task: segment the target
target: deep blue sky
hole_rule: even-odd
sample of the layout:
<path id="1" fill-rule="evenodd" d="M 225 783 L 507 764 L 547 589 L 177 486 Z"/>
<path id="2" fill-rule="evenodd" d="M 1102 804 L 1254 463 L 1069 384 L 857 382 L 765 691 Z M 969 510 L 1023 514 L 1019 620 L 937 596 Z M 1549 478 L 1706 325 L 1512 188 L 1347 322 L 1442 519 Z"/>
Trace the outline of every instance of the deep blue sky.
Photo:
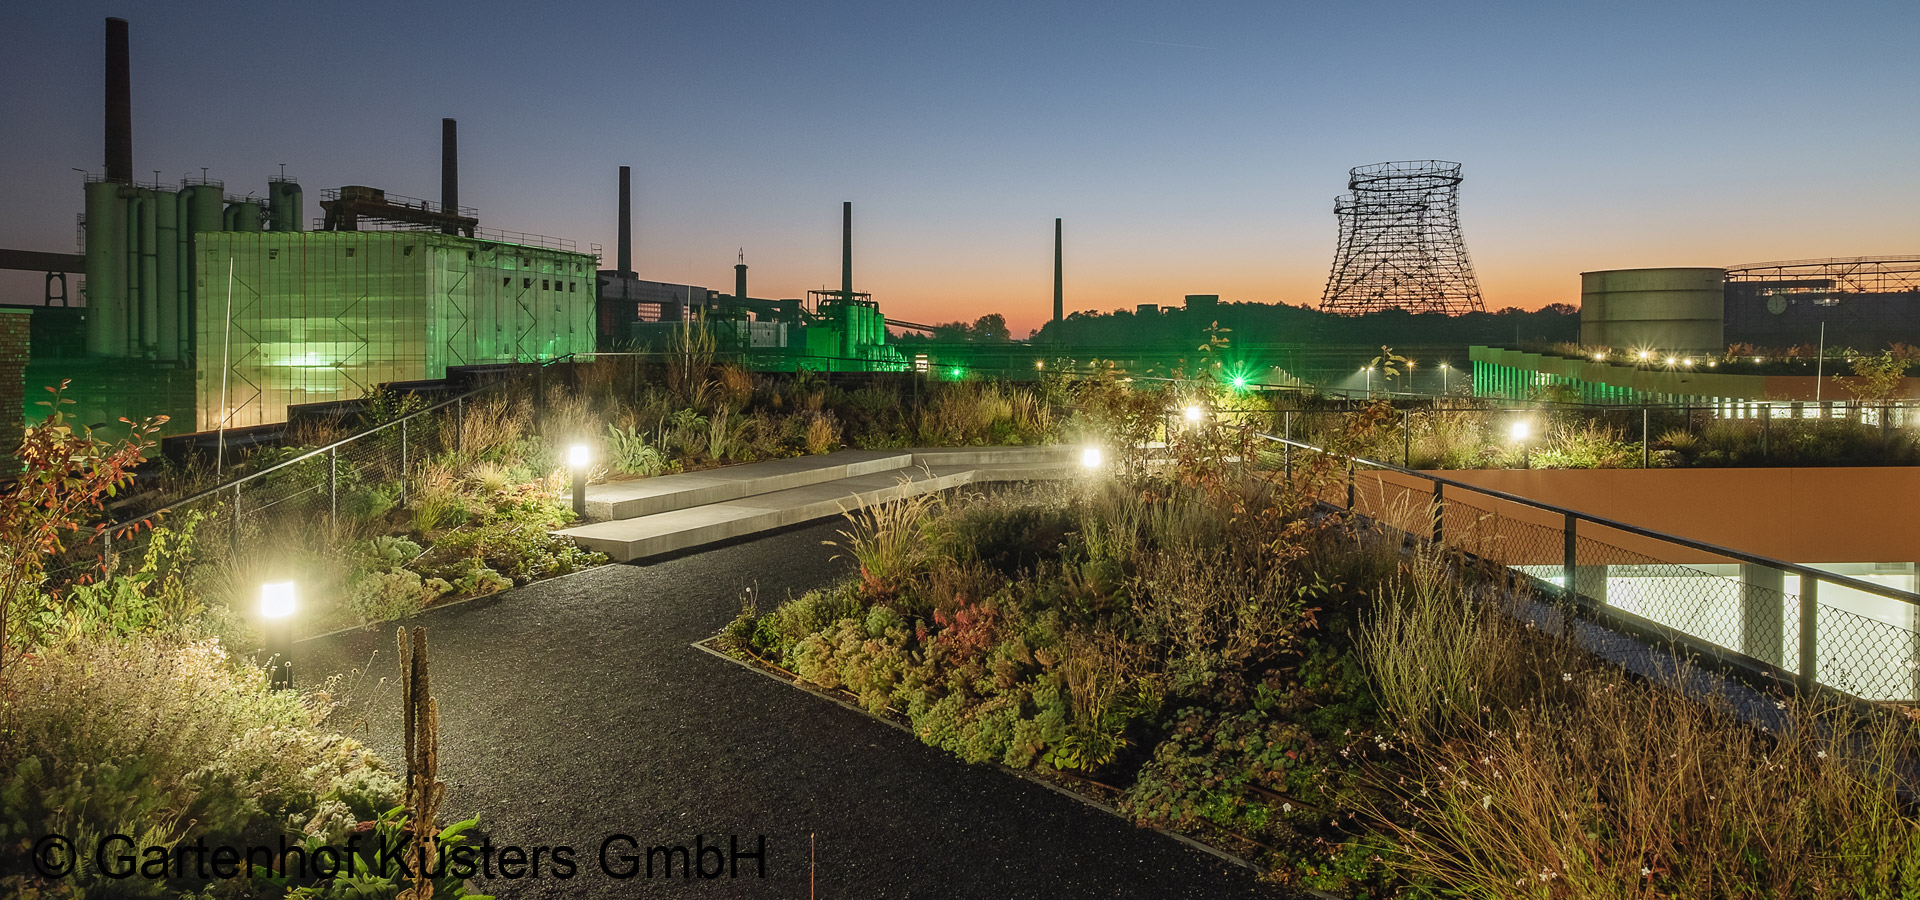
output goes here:
<path id="1" fill-rule="evenodd" d="M 81 198 L 76 168 L 101 169 L 102 18 L 128 17 L 133 39 L 135 169 L 172 181 L 205 165 L 235 193 L 261 190 L 283 161 L 308 190 L 310 218 L 322 188 L 361 183 L 437 200 L 439 118 L 461 120 L 462 196 L 489 227 L 557 235 L 613 249 L 616 166 L 636 167 L 637 263 L 643 277 L 728 288 L 736 249 L 745 246 L 756 296 L 788 296 L 838 281 L 839 201 L 856 202 L 856 280 L 894 316 L 925 321 L 1004 311 L 1022 333 L 1050 309 L 1051 218 L 1066 218 L 1069 309 L 1105 309 L 1208 291 L 1233 299 L 1317 301 L 1334 247 L 1333 201 L 1351 165 L 1434 157 L 1463 162 L 1462 222 L 1490 307 L 1576 300 L 1581 269 L 1920 252 L 1920 3 L 1180 3 L 460 3 L 18 3 L 0 11 L 1 246 L 67 251 Z"/>

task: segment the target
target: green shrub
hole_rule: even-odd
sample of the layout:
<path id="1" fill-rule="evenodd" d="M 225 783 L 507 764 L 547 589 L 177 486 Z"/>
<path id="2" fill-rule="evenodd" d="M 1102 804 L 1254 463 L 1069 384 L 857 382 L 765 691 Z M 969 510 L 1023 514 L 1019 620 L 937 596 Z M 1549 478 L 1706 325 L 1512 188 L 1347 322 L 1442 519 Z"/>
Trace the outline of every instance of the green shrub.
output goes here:
<path id="1" fill-rule="evenodd" d="M 368 573 L 356 577 L 349 583 L 346 602 L 348 611 L 364 625 L 407 618 L 417 613 L 429 603 L 452 590 L 453 586 L 440 578 L 424 579 L 416 572 L 406 569 L 398 569 L 393 571 Z"/>
<path id="2" fill-rule="evenodd" d="M 651 443 L 631 426 L 625 429 L 609 424 L 609 447 L 611 464 L 619 472 L 647 477 L 659 475 L 670 470 L 670 463 L 665 452 Z"/>
<path id="3" fill-rule="evenodd" d="M 776 660 L 784 659 L 803 638 L 825 629 L 842 619 L 859 615 L 864 605 L 847 589 L 835 589 L 828 591 L 812 591 L 782 605 L 773 612 L 760 618 L 754 636 L 754 646 Z"/>
<path id="4" fill-rule="evenodd" d="M 355 741 L 320 728 L 333 704 L 325 693 L 269 692 L 263 670 L 235 663 L 218 643 L 138 636 L 122 640 L 90 639 L 24 657 L 9 668 L 10 689 L 0 712 L 0 894 L 17 895 L 32 889 L 24 853 L 33 839 L 48 833 L 66 834 L 82 847 L 108 833 L 144 834 L 155 843 L 169 844 L 191 833 L 213 845 L 277 844 L 278 838 L 310 836 L 338 843 L 354 822 L 369 820 L 398 801 L 399 787 L 377 758 Z M 126 888 L 84 867 L 62 886 L 112 897 Z"/>

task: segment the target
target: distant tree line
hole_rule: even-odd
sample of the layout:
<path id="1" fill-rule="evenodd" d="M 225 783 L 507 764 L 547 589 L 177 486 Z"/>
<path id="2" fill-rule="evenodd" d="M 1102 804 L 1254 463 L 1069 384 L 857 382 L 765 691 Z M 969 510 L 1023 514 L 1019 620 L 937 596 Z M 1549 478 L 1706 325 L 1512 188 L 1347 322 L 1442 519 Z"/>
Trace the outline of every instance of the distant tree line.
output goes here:
<path id="1" fill-rule="evenodd" d="M 1510 307 L 1494 312 L 1478 312 L 1461 315 L 1413 314 L 1399 309 L 1359 316 L 1331 315 L 1312 308 L 1281 303 L 1236 302 L 1190 308 L 1166 307 L 1150 314 L 1121 309 L 1110 313 L 1074 312 L 1061 322 L 1049 322 L 1031 336 L 1036 343 L 1057 343 L 1077 347 L 1184 347 L 1195 342 L 1213 322 L 1232 330 L 1234 342 L 1324 345 L 1477 344 L 1512 346 L 1524 342 L 1574 342 L 1579 336 L 1578 307 L 1558 302 L 1533 311 Z"/>

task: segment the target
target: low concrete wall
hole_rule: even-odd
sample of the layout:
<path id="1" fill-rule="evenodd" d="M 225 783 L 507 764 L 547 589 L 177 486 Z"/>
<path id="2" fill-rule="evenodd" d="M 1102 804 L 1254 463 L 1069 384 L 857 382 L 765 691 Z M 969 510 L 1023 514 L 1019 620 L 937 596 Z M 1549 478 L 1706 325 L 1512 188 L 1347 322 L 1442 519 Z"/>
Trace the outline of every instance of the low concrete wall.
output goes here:
<path id="1" fill-rule="evenodd" d="M 1826 468 L 1519 470 L 1437 471 L 1433 474 L 1658 531 L 1761 555 L 1800 563 L 1905 562 L 1920 560 L 1920 516 L 1913 507 L 1920 494 L 1920 467 Z M 1426 495 L 1428 483 L 1393 473 L 1362 473 L 1359 477 L 1360 506 L 1376 506 L 1405 491 Z M 1527 521 L 1559 527 L 1552 516 L 1479 497 L 1460 499 Z M 1626 534 L 1593 534 L 1594 539 L 1651 554 L 1655 548 Z"/>

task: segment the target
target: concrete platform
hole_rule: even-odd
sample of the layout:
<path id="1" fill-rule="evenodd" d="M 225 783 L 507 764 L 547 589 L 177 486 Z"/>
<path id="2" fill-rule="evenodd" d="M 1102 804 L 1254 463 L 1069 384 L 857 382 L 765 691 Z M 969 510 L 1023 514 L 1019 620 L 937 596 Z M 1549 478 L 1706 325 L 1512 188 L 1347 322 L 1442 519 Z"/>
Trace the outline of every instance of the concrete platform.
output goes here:
<path id="1" fill-rule="evenodd" d="M 797 457 L 731 466 L 683 474 L 670 475 L 587 486 L 586 509 L 588 519 L 596 521 L 633 518 L 886 471 L 902 469 L 915 463 L 912 451 L 880 451 L 848 450 L 820 456 Z"/>
<path id="2" fill-rule="evenodd" d="M 975 483 L 1041 480 L 1064 477 L 1073 470 L 1053 448 L 1017 448 L 1027 452 L 987 457 L 1005 462 L 959 465 L 900 465 L 890 468 L 693 505 L 671 508 L 649 514 L 587 524 L 557 531 L 585 548 L 605 553 L 616 562 L 627 562 L 843 514 L 851 510 Z M 727 482 L 727 486 L 691 484 L 655 495 L 664 498 L 653 502 L 676 502 L 706 490 L 735 490 L 776 483 L 783 477 L 810 478 L 836 467 L 874 467 L 890 463 L 896 458 L 865 451 L 847 451 L 807 460 L 832 464 L 798 467 L 784 474 L 759 475 L 769 463 L 730 468 L 758 470 Z M 922 454 L 902 452 L 897 458 L 910 460 Z M 868 455 L 835 460 L 855 452 Z M 653 481 L 691 476 L 667 476 Z"/>

